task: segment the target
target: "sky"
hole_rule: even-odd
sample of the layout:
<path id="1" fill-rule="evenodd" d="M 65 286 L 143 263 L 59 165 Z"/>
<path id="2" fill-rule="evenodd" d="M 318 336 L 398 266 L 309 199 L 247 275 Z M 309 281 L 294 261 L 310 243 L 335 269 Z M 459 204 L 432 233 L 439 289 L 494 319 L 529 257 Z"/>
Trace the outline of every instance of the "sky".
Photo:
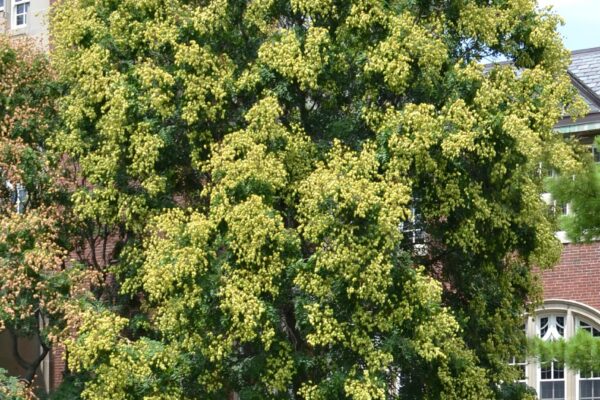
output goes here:
<path id="1" fill-rule="evenodd" d="M 575 50 L 593 47 L 600 47 L 600 0 L 538 0 L 539 6 L 553 6 L 555 11 L 564 18 L 566 24 L 559 29 L 562 35 L 566 47 L 570 50 Z"/>

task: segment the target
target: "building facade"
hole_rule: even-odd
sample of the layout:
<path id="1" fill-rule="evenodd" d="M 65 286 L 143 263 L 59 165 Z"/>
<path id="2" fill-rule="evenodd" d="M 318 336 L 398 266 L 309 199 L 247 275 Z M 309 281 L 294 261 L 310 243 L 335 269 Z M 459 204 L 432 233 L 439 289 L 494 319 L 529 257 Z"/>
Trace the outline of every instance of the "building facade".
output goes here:
<path id="1" fill-rule="evenodd" d="M 528 316 L 525 328 L 529 337 L 540 337 L 545 340 L 567 339 L 575 334 L 578 329 L 588 330 L 592 335 L 600 337 L 600 242 L 585 244 L 577 244 L 571 243 L 565 232 L 557 232 L 557 237 L 562 241 L 563 249 L 559 264 L 552 269 L 540 272 L 539 276 L 544 290 L 544 299 L 542 307 L 533 315 Z M 600 134 L 600 48 L 592 48 L 573 52 L 569 73 L 573 84 L 589 107 L 589 112 L 584 118 L 574 121 L 568 116 L 559 121 L 556 127 L 557 133 L 577 137 L 581 143 L 589 147 L 596 162 L 600 162 L 600 154 L 594 142 L 594 137 Z M 584 375 L 556 363 L 542 366 L 534 359 L 512 359 L 522 370 L 522 382 L 536 389 L 540 400 L 600 400 L 600 374 Z M 558 212 L 569 213 L 569 206 L 558 207 Z M 551 198 L 545 196 L 547 201 L 552 202 Z"/>

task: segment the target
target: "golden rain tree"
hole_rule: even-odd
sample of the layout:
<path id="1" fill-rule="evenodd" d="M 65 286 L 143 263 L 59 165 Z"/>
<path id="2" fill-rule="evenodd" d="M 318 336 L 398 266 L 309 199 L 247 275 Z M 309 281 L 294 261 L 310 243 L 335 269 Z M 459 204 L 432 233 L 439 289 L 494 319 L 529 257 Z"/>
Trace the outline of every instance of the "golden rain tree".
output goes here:
<path id="1" fill-rule="evenodd" d="M 566 172 L 579 167 L 579 160 L 551 131 L 564 108 L 578 108 L 566 71 L 568 56 L 556 32 L 558 17 L 536 7 L 535 0 L 250 0 L 60 0 L 52 12 L 53 63 L 66 92 L 59 102 L 62 126 L 47 139 L 53 151 L 73 162 L 82 183 L 71 192 L 72 208 L 79 222 L 118 243 L 110 263 L 100 265 L 104 277 L 90 301 L 73 303 L 67 316 L 69 329 L 78 332 L 66 341 L 71 372 L 83 383 L 83 399 L 223 399 L 235 392 L 243 399 L 467 399 L 524 398 L 527 394 L 510 386 L 517 374 L 505 361 L 524 350 L 522 316 L 538 293 L 530 269 L 553 265 L 560 251 L 540 195 L 542 184 L 537 167 L 542 161 Z M 513 64 L 484 69 L 482 62 L 488 57 L 506 57 Z M 412 239 L 417 229 L 425 233 L 425 245 L 415 246 Z"/>

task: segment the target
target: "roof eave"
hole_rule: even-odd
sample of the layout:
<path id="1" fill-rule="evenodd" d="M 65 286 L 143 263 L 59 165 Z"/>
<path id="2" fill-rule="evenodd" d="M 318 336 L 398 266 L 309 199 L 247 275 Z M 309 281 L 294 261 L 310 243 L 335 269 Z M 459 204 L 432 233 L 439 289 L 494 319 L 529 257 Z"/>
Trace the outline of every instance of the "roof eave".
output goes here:
<path id="1" fill-rule="evenodd" d="M 557 132 L 566 134 L 579 133 L 600 130 L 600 112 L 596 112 L 585 115 L 586 116 L 575 121 L 571 117 L 567 117 L 563 118 L 555 125 L 555 129 Z"/>

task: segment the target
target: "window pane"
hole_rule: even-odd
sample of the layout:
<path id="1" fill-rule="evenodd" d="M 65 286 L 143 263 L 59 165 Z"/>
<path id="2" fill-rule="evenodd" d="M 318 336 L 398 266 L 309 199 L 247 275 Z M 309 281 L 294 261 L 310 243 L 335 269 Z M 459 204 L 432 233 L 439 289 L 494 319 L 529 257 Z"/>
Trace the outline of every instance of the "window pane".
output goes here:
<path id="1" fill-rule="evenodd" d="M 561 364 L 555 363 L 554 366 L 554 374 L 553 378 L 556 379 L 563 379 L 564 377 L 564 368 Z"/>
<path id="2" fill-rule="evenodd" d="M 526 369 L 525 365 L 520 365 L 516 366 L 519 368 L 519 375 L 518 380 L 522 380 L 523 381 L 527 379 L 526 376 Z"/>
<path id="3" fill-rule="evenodd" d="M 542 367 L 541 370 L 541 379 L 543 380 L 547 380 L 552 378 L 551 373 L 551 367 L 549 366 L 545 367 Z"/>
<path id="4" fill-rule="evenodd" d="M 541 382 L 541 395 L 540 400 L 564 400 L 564 381 L 553 381 L 549 382 Z"/>
<path id="5" fill-rule="evenodd" d="M 563 399 L 564 397 L 564 382 L 553 382 L 554 386 L 554 399 Z"/>
<path id="6" fill-rule="evenodd" d="M 558 317 L 557 315 L 556 320 L 557 330 L 560 335 L 563 336 L 564 336 L 564 317 Z M 566 215 L 567 213 L 567 207 L 565 204 L 563 207 L 563 214 Z"/>
<path id="7" fill-rule="evenodd" d="M 25 4 L 21 4 L 16 6 L 16 13 L 19 14 L 23 14 L 25 11 Z"/>
<path id="8" fill-rule="evenodd" d="M 600 399 L 600 380 L 594 380 L 593 383 L 593 391 L 594 399 Z"/>
<path id="9" fill-rule="evenodd" d="M 543 337 L 546 335 L 548 328 L 548 318 L 546 317 L 542 318 L 541 317 L 540 326 L 541 326 L 540 333 L 541 337 Z"/>
<path id="10" fill-rule="evenodd" d="M 17 16 L 16 17 L 16 24 L 17 26 L 24 25 L 24 17 L 23 15 L 19 15 Z"/>
<path id="11" fill-rule="evenodd" d="M 552 399 L 553 397 L 553 382 L 542 382 L 541 385 L 541 399 Z"/>
<path id="12" fill-rule="evenodd" d="M 583 398 L 588 398 L 592 396 L 593 381 L 582 381 L 584 380 L 580 381 L 580 396 Z"/>

